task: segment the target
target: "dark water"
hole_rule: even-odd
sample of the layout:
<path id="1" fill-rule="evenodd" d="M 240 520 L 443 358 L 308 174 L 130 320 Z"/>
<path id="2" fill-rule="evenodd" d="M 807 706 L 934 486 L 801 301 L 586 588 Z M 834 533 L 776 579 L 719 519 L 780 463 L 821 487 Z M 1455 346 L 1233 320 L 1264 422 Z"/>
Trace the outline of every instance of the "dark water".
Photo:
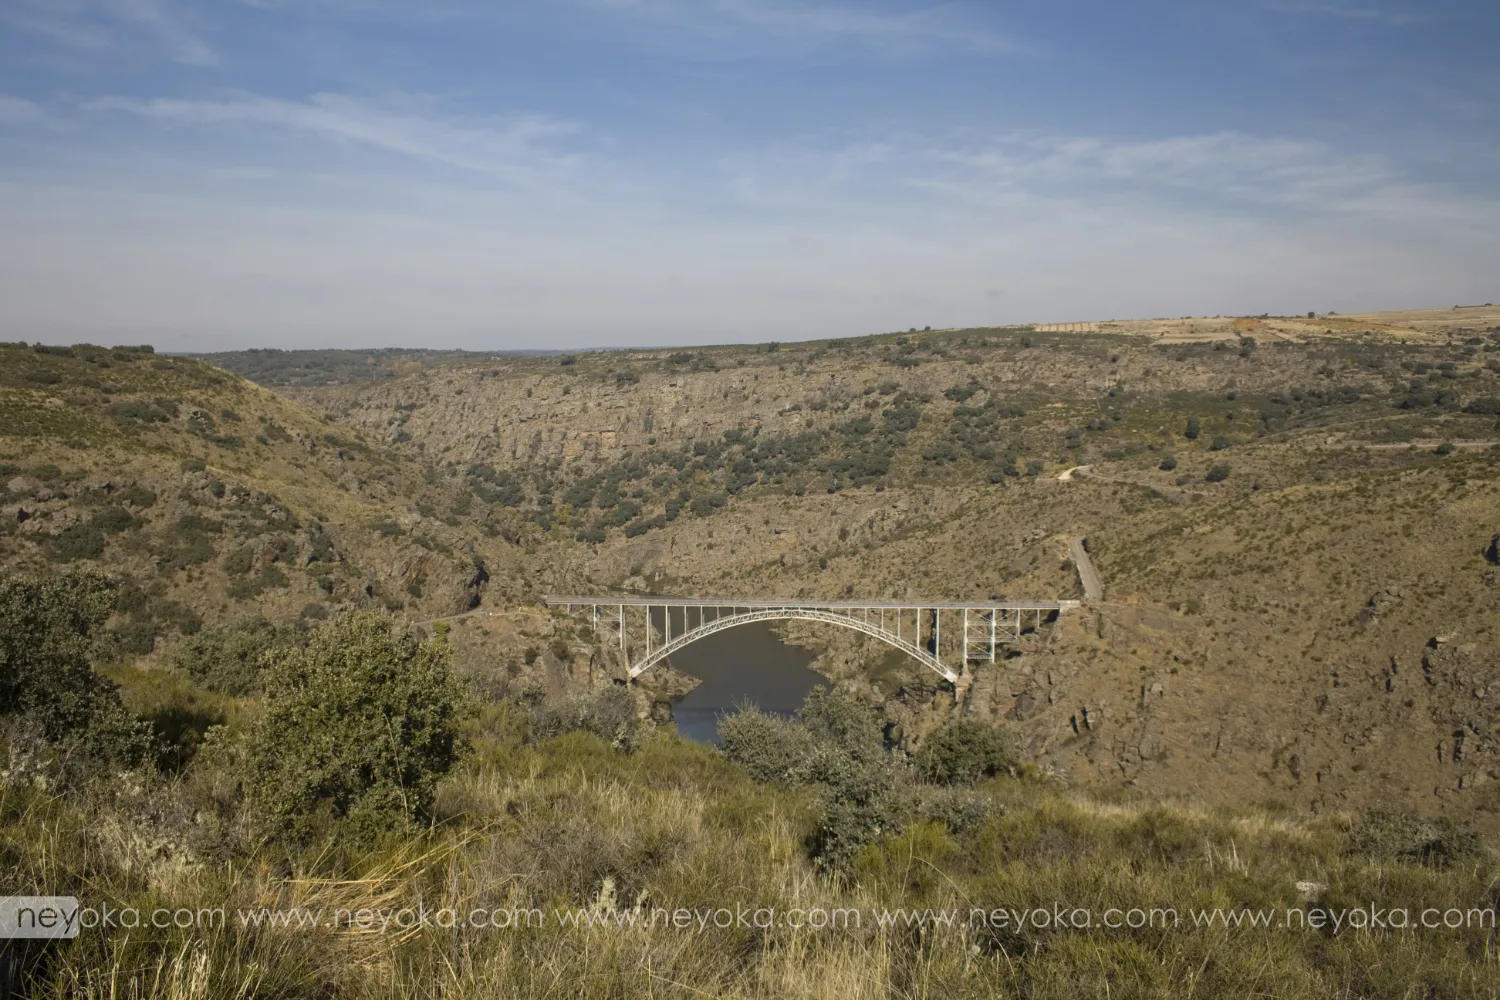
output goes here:
<path id="1" fill-rule="evenodd" d="M 768 622 L 752 622 L 704 637 L 671 657 L 671 666 L 704 682 L 672 707 L 679 733 L 685 738 L 716 744 L 718 720 L 749 702 L 766 711 L 789 715 L 797 709 L 815 686 L 829 682 L 808 667 L 813 654 L 798 647 L 787 645 L 778 640 Z M 680 626 L 680 621 L 674 621 L 674 633 Z"/>

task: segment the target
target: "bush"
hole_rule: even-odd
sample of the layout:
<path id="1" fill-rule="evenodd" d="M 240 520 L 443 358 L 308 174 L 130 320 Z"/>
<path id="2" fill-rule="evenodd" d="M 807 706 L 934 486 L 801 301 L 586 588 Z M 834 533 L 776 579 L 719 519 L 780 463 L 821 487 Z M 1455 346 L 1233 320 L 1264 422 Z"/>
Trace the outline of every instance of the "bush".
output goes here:
<path id="1" fill-rule="evenodd" d="M 1435 821 L 1426 820 L 1403 812 L 1376 810 L 1368 813 L 1351 831 L 1348 853 L 1378 860 L 1403 860 L 1445 867 L 1479 858 L 1485 853 L 1482 841 L 1472 830 L 1458 826 L 1445 817 Z"/>
<path id="2" fill-rule="evenodd" d="M 956 834 L 978 827 L 990 816 L 990 801 L 967 789 L 962 788 L 926 785 L 914 788 L 911 800 L 905 807 L 907 811 L 923 820 L 940 824 Z"/>
<path id="3" fill-rule="evenodd" d="M 804 770 L 813 750 L 813 739 L 807 729 L 793 721 L 749 707 L 720 722 L 718 729 L 720 739 L 719 752 L 728 760 L 746 769 L 753 779 L 764 783 L 785 786 L 794 785 L 805 779 Z"/>
<path id="4" fill-rule="evenodd" d="M 1210 447 L 1210 451 L 1219 451 L 1224 450 L 1230 447 L 1231 443 L 1227 437 L 1221 436 L 1215 436 L 1212 440 Z"/>
<path id="5" fill-rule="evenodd" d="M 109 415 L 120 425 L 168 422 L 171 418 L 171 414 L 154 403 L 137 400 L 114 403 L 108 409 Z"/>
<path id="6" fill-rule="evenodd" d="M 114 505 L 109 505 L 96 512 L 90 519 L 90 525 L 106 535 L 119 533 L 139 527 L 140 523 L 126 510 L 122 507 Z"/>
<path id="7" fill-rule="evenodd" d="M 250 570 L 253 564 L 253 554 L 249 547 L 240 547 L 224 557 L 221 564 L 226 574 L 233 576 L 242 576 Z"/>
<path id="8" fill-rule="evenodd" d="M 626 526 L 624 533 L 627 538 L 636 537 L 646 533 L 655 528 L 664 527 L 668 519 L 664 516 L 659 515 L 652 518 L 638 520 Z"/>
<path id="9" fill-rule="evenodd" d="M 69 562 L 81 559 L 96 559 L 103 554 L 105 547 L 105 540 L 102 532 L 91 524 L 75 524 L 56 535 L 48 537 L 46 542 L 49 558 L 59 562 Z"/>
<path id="10" fill-rule="evenodd" d="M 227 589 L 228 596 L 236 600 L 253 599 L 268 590 L 286 588 L 291 582 L 281 569 L 275 566 L 267 566 L 253 577 L 237 580 Z"/>
<path id="11" fill-rule="evenodd" d="M 1491 415 L 1500 414 L 1500 397 L 1488 396 L 1474 399 L 1464 407 L 1464 412 L 1474 414 Z"/>
<path id="12" fill-rule="evenodd" d="M 214 692 L 239 697 L 260 691 L 262 674 L 273 655 L 303 648 L 308 640 L 305 630 L 297 624 L 274 622 L 262 616 L 250 616 L 231 623 L 210 626 L 170 647 L 164 656 L 168 665 L 182 671 L 200 686 Z"/>
<path id="13" fill-rule="evenodd" d="M 551 705 L 541 705 L 533 708 L 531 726 L 533 739 L 543 740 L 554 738 L 568 732 L 587 732 L 596 735 L 618 750 L 631 750 L 636 746 L 640 732 L 634 697 L 627 687 L 613 685 L 608 688 L 578 694 Z"/>
<path id="14" fill-rule="evenodd" d="M 335 821 L 356 841 L 367 841 L 384 832 L 402 829 L 427 818 L 436 785 L 465 754 L 467 745 L 459 729 L 470 707 L 460 685 L 449 669 L 451 652 L 443 636 L 421 641 L 413 630 L 378 612 L 349 612 L 334 619 L 314 633 L 305 647 L 285 650 L 273 656 L 265 676 L 266 710 L 247 736 L 243 761 L 249 803 L 277 829 L 292 838 L 306 838 Z"/>
<path id="15" fill-rule="evenodd" d="M 1174 456 L 1168 455 L 1161 460 L 1158 468 L 1162 471 L 1172 471 L 1176 469 L 1177 465 L 1177 460 Z"/>
<path id="16" fill-rule="evenodd" d="M 158 498 L 154 492 L 138 485 L 132 485 L 123 489 L 118 493 L 117 498 L 120 502 L 129 504 L 140 509 L 145 509 L 154 505 Z"/>
<path id="17" fill-rule="evenodd" d="M 711 515 L 714 511 L 726 505 L 728 499 L 721 495 L 712 494 L 696 497 L 691 501 L 690 510 L 696 516 L 703 517 Z"/>
<path id="18" fill-rule="evenodd" d="M 1201 423 L 1198 417 L 1192 417 L 1188 419 L 1184 436 L 1190 440 L 1196 440 L 1199 436 L 1201 429 Z"/>
<path id="19" fill-rule="evenodd" d="M 1230 474 L 1230 467 L 1226 464 L 1216 464 L 1210 468 L 1204 476 L 1204 482 L 1216 483 L 1224 481 Z"/>
<path id="20" fill-rule="evenodd" d="M 916 756 L 916 767 L 926 780 L 945 785 L 970 784 L 985 777 L 1013 773 L 1019 768 L 1020 760 L 1010 741 L 1000 728 L 975 719 L 959 718 L 951 721 L 929 735 L 923 742 Z"/>
<path id="21" fill-rule="evenodd" d="M 101 573 L 80 571 L 53 578 L 16 577 L 0 580 L 0 718 L 37 738 L 51 757 L 56 773 L 65 785 L 81 781 L 103 770 L 143 763 L 153 747 L 148 728 L 126 712 L 115 685 L 94 672 L 90 664 L 101 626 L 114 604 L 114 586 Z"/>
<path id="22" fill-rule="evenodd" d="M 111 630 L 115 643 L 116 650 L 120 653 L 128 655 L 148 655 L 154 651 L 156 640 L 162 630 L 155 622 L 148 619 L 135 619 L 127 622 Z"/>

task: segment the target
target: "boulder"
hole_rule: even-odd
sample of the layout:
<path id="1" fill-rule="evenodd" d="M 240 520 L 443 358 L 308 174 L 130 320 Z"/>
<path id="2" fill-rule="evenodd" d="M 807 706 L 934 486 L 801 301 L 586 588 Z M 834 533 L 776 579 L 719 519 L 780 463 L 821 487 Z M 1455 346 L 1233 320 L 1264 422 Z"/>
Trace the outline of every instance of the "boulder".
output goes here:
<path id="1" fill-rule="evenodd" d="M 1016 698 L 1013 708 L 1009 714 L 1011 718 L 1017 721 L 1025 721 L 1035 716 L 1041 709 L 1041 702 L 1032 691 L 1028 690 L 1023 692 Z"/>

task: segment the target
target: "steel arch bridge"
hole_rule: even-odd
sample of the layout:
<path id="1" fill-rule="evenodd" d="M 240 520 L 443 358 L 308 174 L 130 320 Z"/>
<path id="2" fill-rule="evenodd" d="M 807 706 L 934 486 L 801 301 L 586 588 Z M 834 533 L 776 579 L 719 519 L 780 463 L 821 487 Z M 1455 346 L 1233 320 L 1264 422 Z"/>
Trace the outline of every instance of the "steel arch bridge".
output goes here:
<path id="1" fill-rule="evenodd" d="M 842 626 L 883 641 L 952 682 L 958 681 L 962 667 L 973 661 L 994 662 L 1002 645 L 1016 641 L 1028 625 L 1034 627 L 1063 611 L 1079 605 L 1078 601 L 962 603 L 928 602 L 826 602 L 771 599 L 565 596 L 544 598 L 548 607 L 590 614 L 595 636 L 601 640 L 612 633 L 629 662 L 632 679 L 699 639 L 746 623 L 783 620 L 806 620 Z"/>

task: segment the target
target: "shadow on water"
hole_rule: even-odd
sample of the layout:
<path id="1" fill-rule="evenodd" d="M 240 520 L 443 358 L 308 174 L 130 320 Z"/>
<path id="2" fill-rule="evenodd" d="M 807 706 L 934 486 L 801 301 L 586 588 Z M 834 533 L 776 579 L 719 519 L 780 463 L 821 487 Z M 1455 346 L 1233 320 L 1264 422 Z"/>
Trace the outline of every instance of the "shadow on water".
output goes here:
<path id="1" fill-rule="evenodd" d="M 768 622 L 752 622 L 701 638 L 671 657 L 670 664 L 676 669 L 703 682 L 672 708 L 679 732 L 684 738 L 716 744 L 719 717 L 732 713 L 742 704 L 751 703 L 766 711 L 787 715 L 796 711 L 815 686 L 828 684 L 827 679 L 808 668 L 814 654 L 806 650 L 780 642 Z M 682 627 L 681 619 L 674 615 L 673 630 L 675 635 Z"/>

